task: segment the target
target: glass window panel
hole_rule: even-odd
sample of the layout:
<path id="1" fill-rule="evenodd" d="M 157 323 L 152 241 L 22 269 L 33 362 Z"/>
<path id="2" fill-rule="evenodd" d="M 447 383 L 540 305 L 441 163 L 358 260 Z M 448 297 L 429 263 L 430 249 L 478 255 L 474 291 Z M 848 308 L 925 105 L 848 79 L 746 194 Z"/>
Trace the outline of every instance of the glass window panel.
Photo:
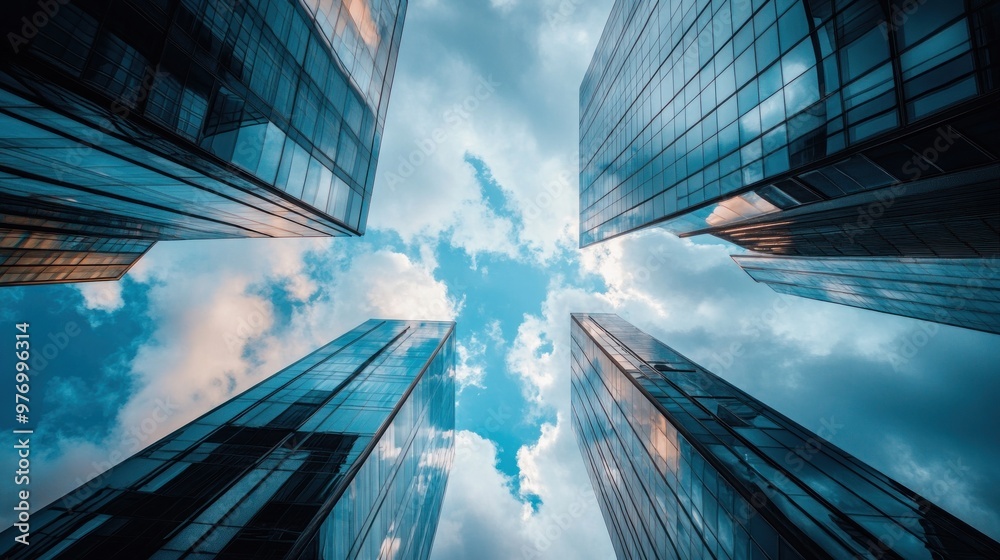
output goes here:
<path id="1" fill-rule="evenodd" d="M 786 51 L 791 47 L 807 36 L 809 29 L 809 25 L 806 19 L 803 3 L 802 1 L 795 1 L 789 10 L 782 15 L 779 20 L 779 36 L 782 51 Z"/>
<path id="2" fill-rule="evenodd" d="M 914 76 L 963 53 L 970 50 L 968 27 L 966 20 L 961 20 L 940 31 L 918 45 L 903 52 L 900 56 L 900 64 L 904 79 Z M 971 64 L 969 69 L 971 73 Z"/>
<path id="3" fill-rule="evenodd" d="M 754 48 L 752 47 L 738 57 L 735 66 L 735 73 L 737 86 L 740 87 L 750 81 L 757 73 L 757 66 Z"/>
<path id="4" fill-rule="evenodd" d="M 260 158 L 256 171 L 256 175 L 268 183 L 274 183 L 282 153 L 282 148 L 285 141 L 285 133 L 272 123 L 268 122 L 266 129 L 265 136 Z"/>
<path id="5" fill-rule="evenodd" d="M 782 147 L 782 148 L 764 158 L 764 169 L 765 175 L 770 177 L 786 171 L 789 169 L 789 158 L 787 148 Z"/>
<path id="6" fill-rule="evenodd" d="M 739 113 L 742 115 L 747 113 L 752 109 L 758 106 L 759 102 L 759 91 L 757 86 L 755 83 L 751 83 L 738 92 L 737 96 Z"/>
<path id="7" fill-rule="evenodd" d="M 736 121 L 738 114 L 737 98 L 733 97 L 720 105 L 717 114 L 717 120 L 719 128 L 724 128 Z"/>
<path id="8" fill-rule="evenodd" d="M 844 83 L 849 82 L 861 76 L 889 58 L 888 44 L 882 32 L 877 28 L 873 28 L 857 40 L 843 48 L 840 54 L 840 59 Z"/>
<path id="9" fill-rule="evenodd" d="M 782 72 L 785 83 L 787 83 L 794 79 L 816 64 L 815 54 L 812 45 L 811 41 L 807 40 L 801 42 L 783 56 L 781 62 Z"/>
<path id="10" fill-rule="evenodd" d="M 781 71 L 781 65 L 775 64 L 762 73 L 758 78 L 759 99 L 765 99 L 781 89 L 783 83 Z"/>
<path id="11" fill-rule="evenodd" d="M 848 129 L 850 141 L 853 143 L 898 126 L 898 118 L 895 111 L 890 111 L 876 116 L 853 126 Z"/>
<path id="12" fill-rule="evenodd" d="M 729 2 L 730 8 L 731 8 L 733 28 L 736 29 L 751 21 L 751 17 L 753 13 L 753 7 L 751 2 L 743 0 Z M 749 24 L 744 27 L 748 28 L 751 35 L 751 39 L 752 41 L 753 24 Z"/>
<path id="13" fill-rule="evenodd" d="M 256 171 L 260 161 L 264 146 L 264 141 L 267 129 L 267 124 L 253 124 L 248 126 L 244 126 L 239 129 L 236 144 L 236 148 L 233 154 L 232 162 L 246 170 L 252 172 Z"/>
<path id="14" fill-rule="evenodd" d="M 952 85 L 907 103 L 907 112 L 909 119 L 917 119 L 927 116 L 956 103 L 974 96 L 978 93 L 974 76 L 969 77 Z"/>
<path id="15" fill-rule="evenodd" d="M 935 30 L 959 16 L 963 11 L 962 2 L 947 0 L 927 0 L 921 3 L 915 8 L 903 0 L 892 0 L 893 8 L 893 23 L 901 23 L 901 25 L 895 25 L 894 29 L 901 49 L 915 44 Z"/>
<path id="16" fill-rule="evenodd" d="M 755 43 L 756 57 L 758 68 L 764 68 L 779 57 L 779 47 L 777 29 L 777 25 L 771 25 Z"/>
<path id="17" fill-rule="evenodd" d="M 721 131 L 718 138 L 719 146 L 719 150 L 721 154 L 727 154 L 732 152 L 739 147 L 739 124 L 734 122 Z M 723 174 L 727 173 L 723 170 Z"/>
<path id="18" fill-rule="evenodd" d="M 819 101 L 819 87 L 817 75 L 815 68 L 811 68 L 805 73 L 797 78 L 785 87 L 784 94 L 785 104 L 788 115 L 793 115 Z"/>
<path id="19" fill-rule="evenodd" d="M 758 35 L 762 35 L 762 30 L 766 30 L 775 23 L 776 17 L 775 2 L 763 2 L 763 7 L 760 8 L 754 16 L 754 27 L 758 34 Z"/>
<path id="20" fill-rule="evenodd" d="M 784 95 L 779 91 L 767 99 L 761 102 L 760 108 L 761 130 L 769 130 L 781 122 L 785 120 Z"/>
<path id="21" fill-rule="evenodd" d="M 763 140 L 763 149 L 765 153 L 770 153 L 779 148 L 787 145 L 786 132 L 786 125 L 781 125 L 776 127 L 771 131 L 764 135 Z"/>
<path id="22" fill-rule="evenodd" d="M 736 90 L 736 85 L 735 70 L 733 65 L 730 65 L 721 72 L 717 78 L 716 83 L 716 92 L 718 100 L 724 100 L 730 97 Z"/>

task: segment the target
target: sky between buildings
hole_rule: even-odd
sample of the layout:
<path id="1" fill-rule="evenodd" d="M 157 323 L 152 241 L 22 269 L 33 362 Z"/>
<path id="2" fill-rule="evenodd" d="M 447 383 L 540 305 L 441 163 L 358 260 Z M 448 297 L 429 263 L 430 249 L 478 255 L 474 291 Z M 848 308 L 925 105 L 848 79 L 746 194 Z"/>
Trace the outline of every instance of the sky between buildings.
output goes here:
<path id="1" fill-rule="evenodd" d="M 727 256 L 738 249 L 711 238 L 686 241 L 654 229 L 578 250 L 578 88 L 611 7 L 611 0 L 412 0 L 407 15 L 367 234 L 363 239 L 255 240 L 160 243 L 119 283 L 0 289 L 0 322 L 30 321 L 36 346 L 52 334 L 53 350 L 32 379 L 34 506 L 44 504 L 370 317 L 458 320 L 458 449 L 433 554 L 433 558 L 610 558 L 614 554 L 569 425 L 569 313 L 613 311 L 802 424 L 929 498 L 993 537 L 1000 538 L 1000 411 L 993 396 L 1000 394 L 1000 343 L 991 335 L 775 294 L 747 277 Z"/>

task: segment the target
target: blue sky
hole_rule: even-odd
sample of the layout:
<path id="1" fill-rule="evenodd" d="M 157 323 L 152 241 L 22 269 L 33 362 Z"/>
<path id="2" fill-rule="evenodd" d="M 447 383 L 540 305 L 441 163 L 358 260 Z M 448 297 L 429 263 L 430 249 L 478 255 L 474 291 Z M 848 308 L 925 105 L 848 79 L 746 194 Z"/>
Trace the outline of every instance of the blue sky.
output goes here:
<path id="1" fill-rule="evenodd" d="M 727 256 L 736 249 L 710 238 L 684 241 L 658 230 L 647 230 L 580 251 L 577 247 L 577 89 L 612 5 L 610 0 L 415 0 L 410 4 L 387 122 L 367 235 L 361 239 L 249 240 L 159 243 L 121 282 L 0 290 L 0 320 L 31 322 L 34 341 L 77 328 L 32 381 L 37 447 L 35 489 L 43 502 L 54 499 L 108 466 L 115 455 L 132 451 L 134 436 L 148 444 L 370 317 L 452 319 L 459 321 L 458 450 L 434 551 L 434 558 L 605 558 L 614 556 L 569 426 L 569 312 L 614 311 L 814 431 L 831 422 L 842 425 L 831 440 L 996 538 L 1000 535 L 1000 438 L 997 434 L 1000 349 L 995 336 L 783 296 L 753 282 Z M 166 421 L 152 422 L 156 408 L 168 410 Z"/>

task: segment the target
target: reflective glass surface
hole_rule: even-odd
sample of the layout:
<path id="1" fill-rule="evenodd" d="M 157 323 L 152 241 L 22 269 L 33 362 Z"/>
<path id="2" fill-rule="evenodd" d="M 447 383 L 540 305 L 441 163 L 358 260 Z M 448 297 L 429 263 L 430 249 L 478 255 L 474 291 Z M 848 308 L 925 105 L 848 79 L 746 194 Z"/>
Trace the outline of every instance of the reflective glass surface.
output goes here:
<path id="1" fill-rule="evenodd" d="M 31 547 L 25 547 L 3 536 L 9 558 L 288 558 L 424 558 L 428 557 L 454 452 L 454 323 L 370 320 L 145 449 L 32 516 Z"/>
<path id="2" fill-rule="evenodd" d="M 23 285 L 65 282 L 118 280 L 152 245 L 153 241 L 118 238 L 104 238 L 67 234 L 57 234 L 0 228 L 0 285 Z"/>
<path id="3" fill-rule="evenodd" d="M 345 235 L 363 234 L 407 0 L 168 0 L 148 2 L 86 0 L 62 4 L 28 40 L 4 51 L 0 63 L 0 126 L 6 132 L 0 142 L 0 194 L 24 207 L 17 211 L 3 208 L 26 229 L 61 228 L 67 230 L 96 213 L 128 218 L 131 227 L 148 240 Z M 2 6 L 4 29 L 19 33 L 22 15 L 29 18 L 39 9 L 36 1 L 15 0 Z M 122 234 L 110 224 L 105 238 Z M 32 210 L 45 206 L 44 218 Z"/>
<path id="4" fill-rule="evenodd" d="M 672 350 L 615 315 L 575 313 L 572 317 L 572 419 L 576 436 L 618 558 L 748 559 L 897 558 L 936 560 L 942 558 L 993 558 L 1000 554 L 1000 545 L 943 510 Z"/>
<path id="5" fill-rule="evenodd" d="M 580 246 L 585 246 L 655 223 L 682 234 L 807 204 L 917 178 L 870 153 L 875 148 L 901 150 L 923 163 L 912 144 L 898 143 L 901 136 L 936 123 L 949 123 L 958 108 L 981 109 L 996 104 L 997 45 L 1000 38 L 995 4 L 928 0 L 914 10 L 908 2 L 804 0 L 618 0 L 612 12 L 580 90 Z M 994 162 L 999 152 L 974 143 L 973 151 Z M 986 145 L 995 147 L 995 124 Z"/>
<path id="6" fill-rule="evenodd" d="M 935 259 L 827 258 L 803 258 L 756 255 L 735 255 L 734 259 L 754 280 L 768 285 L 777 292 L 989 332 L 1000 334 L 1000 259 Z"/>
<path id="7" fill-rule="evenodd" d="M 843 256 L 954 258 L 994 258 L 1000 251 L 1000 165 L 955 174 L 942 175 L 906 185 L 895 185 L 800 207 L 789 207 L 780 213 L 749 217 L 739 222 L 721 225 L 707 232 L 752 251 L 769 254 L 810 257 Z"/>

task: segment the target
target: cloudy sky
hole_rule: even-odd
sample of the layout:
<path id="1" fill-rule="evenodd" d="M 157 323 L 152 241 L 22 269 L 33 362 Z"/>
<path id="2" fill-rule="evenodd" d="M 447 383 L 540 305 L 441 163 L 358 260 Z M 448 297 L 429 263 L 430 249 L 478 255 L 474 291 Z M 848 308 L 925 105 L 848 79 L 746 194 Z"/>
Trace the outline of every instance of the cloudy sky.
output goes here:
<path id="1" fill-rule="evenodd" d="M 30 321 L 34 340 L 51 336 L 53 348 L 31 385 L 36 424 L 31 481 L 36 506 L 52 500 L 109 467 L 109 459 L 163 402 L 173 411 L 150 432 L 139 431 L 147 445 L 370 317 L 457 320 L 459 349 L 458 448 L 433 555 L 438 559 L 605 558 L 614 556 L 569 424 L 569 314 L 574 311 L 613 311 L 814 431 L 826 420 L 843 425 L 832 441 L 996 538 L 1000 537 L 1000 408 L 994 402 L 1000 391 L 1000 343 L 991 335 L 783 296 L 753 282 L 728 257 L 738 249 L 709 238 L 687 241 L 653 229 L 582 250 L 577 249 L 577 149 L 578 87 L 611 7 L 612 0 L 411 0 L 404 33 L 367 234 L 363 239 L 259 240 L 159 243 L 121 282 L 0 290 L 0 321 Z M 7 508 L 0 519 L 13 523 Z"/>

